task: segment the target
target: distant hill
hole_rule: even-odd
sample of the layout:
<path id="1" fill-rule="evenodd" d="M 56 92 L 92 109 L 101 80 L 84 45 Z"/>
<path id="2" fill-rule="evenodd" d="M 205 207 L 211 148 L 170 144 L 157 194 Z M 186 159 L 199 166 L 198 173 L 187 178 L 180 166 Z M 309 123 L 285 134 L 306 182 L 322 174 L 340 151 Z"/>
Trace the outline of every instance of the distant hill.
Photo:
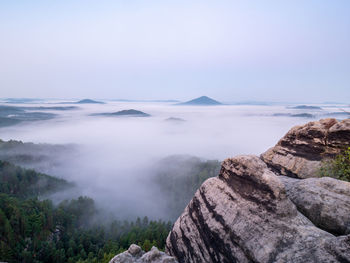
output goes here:
<path id="1" fill-rule="evenodd" d="M 0 193 L 18 197 L 23 198 L 40 196 L 45 194 L 59 191 L 73 186 L 74 185 L 64 180 L 44 174 L 39 173 L 33 170 L 24 169 L 18 166 L 12 164 L 8 162 L 0 160 Z"/>
<path id="2" fill-rule="evenodd" d="M 171 103 L 175 103 L 180 101 L 177 100 L 169 100 L 171 99 L 167 100 L 139 100 L 123 99 L 112 99 L 111 101 L 129 102 L 158 102 Z"/>
<path id="3" fill-rule="evenodd" d="M 39 172 L 44 173 L 50 173 L 58 167 L 62 167 L 65 163 L 69 161 L 71 156 L 77 153 L 77 146 L 72 144 L 59 145 L 49 144 L 44 144 L 24 143 L 21 141 L 9 140 L 11 141 L 2 141 L 0 138 L 0 160 L 9 162 L 18 165 L 27 169 L 34 169 Z"/>
<path id="4" fill-rule="evenodd" d="M 138 117 L 148 117 L 151 115 L 144 112 L 132 109 L 128 109 L 130 110 L 124 110 L 116 112 L 110 113 L 101 113 L 91 114 L 91 116 L 112 116 L 110 117 L 117 116 L 121 116 Z"/>
<path id="5" fill-rule="evenodd" d="M 81 100 L 75 103 L 80 104 L 104 104 L 104 102 L 97 101 L 89 99 L 85 99 Z"/>
<path id="6" fill-rule="evenodd" d="M 300 109 L 315 110 L 322 110 L 322 108 L 317 106 L 301 105 L 297 105 L 299 106 L 289 107 L 292 109 Z"/>
<path id="7" fill-rule="evenodd" d="M 165 120 L 165 121 L 170 122 L 185 122 L 185 120 L 181 118 L 174 117 L 170 117 L 166 119 Z"/>
<path id="8" fill-rule="evenodd" d="M 202 96 L 200 97 L 183 103 L 177 104 L 180 105 L 191 105 L 206 106 L 217 105 L 221 105 L 223 104 L 219 102 L 206 96 Z"/>
<path id="9" fill-rule="evenodd" d="M 56 114 L 44 112 L 28 111 L 26 110 L 29 109 L 37 110 L 37 107 L 22 107 L 8 106 L 0 105 L 0 127 L 10 126 L 25 121 L 35 121 L 52 119 L 52 118 L 56 117 Z"/>
<path id="10" fill-rule="evenodd" d="M 23 104 L 21 103 L 25 104 L 36 103 L 44 102 L 46 100 L 34 98 L 8 98 L 4 100 L 4 102 L 8 103 L 19 104 Z"/>
<path id="11" fill-rule="evenodd" d="M 1 117 L 0 118 L 0 127 L 10 126 L 13 125 L 17 124 L 21 122 L 21 120 L 13 119 L 15 118 L 11 118 L 5 117 L 7 118 Z"/>
<path id="12" fill-rule="evenodd" d="M 75 110 L 80 108 L 76 106 L 50 106 L 48 107 L 41 106 L 37 107 L 21 107 L 21 109 L 28 110 L 53 110 L 62 111 Z"/>
<path id="13" fill-rule="evenodd" d="M 350 113 L 346 112 L 330 112 L 325 114 L 321 115 L 323 116 L 330 117 L 336 117 L 334 118 L 341 117 L 346 118 L 350 116 Z"/>
<path id="14" fill-rule="evenodd" d="M 308 113 L 293 114 L 289 113 L 276 113 L 274 114 L 273 115 L 273 116 L 278 117 L 290 117 L 307 118 L 315 118 L 315 115 Z"/>

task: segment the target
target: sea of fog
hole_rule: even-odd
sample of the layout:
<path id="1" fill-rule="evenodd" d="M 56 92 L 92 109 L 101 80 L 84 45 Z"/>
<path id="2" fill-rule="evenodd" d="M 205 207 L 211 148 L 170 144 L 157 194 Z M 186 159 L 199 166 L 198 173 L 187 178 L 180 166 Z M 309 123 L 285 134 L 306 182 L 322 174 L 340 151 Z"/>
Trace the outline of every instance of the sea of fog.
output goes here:
<path id="1" fill-rule="evenodd" d="M 109 101 L 104 104 L 63 104 L 59 101 L 42 101 L 36 104 L 0 104 L 4 105 L 34 107 L 52 107 L 77 106 L 77 109 L 65 110 L 44 110 L 44 112 L 54 113 L 58 116 L 49 120 L 26 122 L 11 126 L 0 128 L 0 139 L 5 140 L 20 140 L 24 142 L 59 144 L 75 144 L 77 151 L 59 157 L 62 161 L 59 166 L 45 172 L 76 183 L 79 187 L 73 191 L 58 194 L 52 198 L 60 199 L 86 195 L 94 198 L 99 206 L 115 215 L 140 216 L 148 215 L 152 218 L 166 217 L 159 208 L 162 201 L 157 194 L 157 190 L 147 182 L 155 163 L 161 159 L 173 155 L 189 155 L 207 159 L 215 159 L 220 160 L 240 154 L 253 154 L 258 155 L 275 145 L 278 141 L 290 128 L 319 118 L 292 117 L 284 114 L 310 113 L 321 117 L 333 112 L 341 112 L 341 109 L 350 110 L 343 105 L 320 105 L 322 110 L 291 109 L 288 105 L 233 105 L 211 106 L 177 106 L 173 103 L 151 102 L 131 102 Z M 128 109 L 134 109 L 150 114 L 150 117 L 122 117 L 90 116 L 90 114 L 115 112 Z M 184 121 L 165 120 L 171 117 L 184 119 Z M 281 116 L 273 116 L 276 112 Z"/>

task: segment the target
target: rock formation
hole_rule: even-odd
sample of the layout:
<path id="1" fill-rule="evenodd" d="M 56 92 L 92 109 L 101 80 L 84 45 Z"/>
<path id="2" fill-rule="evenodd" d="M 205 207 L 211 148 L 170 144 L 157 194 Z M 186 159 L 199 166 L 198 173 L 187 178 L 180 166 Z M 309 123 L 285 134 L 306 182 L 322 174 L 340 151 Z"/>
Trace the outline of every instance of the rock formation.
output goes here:
<path id="1" fill-rule="evenodd" d="M 134 244 L 132 244 L 127 251 L 124 252 L 114 257 L 109 263 L 177 263 L 176 259 L 173 257 L 167 255 L 163 252 L 159 251 L 156 247 L 152 247 L 152 248 L 149 252 L 145 253 L 140 247 Z"/>
<path id="2" fill-rule="evenodd" d="M 316 178 L 321 161 L 339 153 L 344 146 L 350 145 L 350 119 L 339 122 L 334 119 L 325 119 L 293 128 L 272 148 L 259 157 L 251 155 L 239 156 L 224 160 L 218 176 L 205 181 L 175 223 L 166 240 L 166 251 L 171 257 L 154 247 L 147 253 L 143 252 L 140 247 L 133 245 L 125 252 L 114 257 L 109 263 L 177 262 L 186 263 L 267 262 L 346 262 L 350 262 L 350 183 L 330 178 Z"/>
<path id="3" fill-rule="evenodd" d="M 308 219 L 298 211 L 296 207 L 287 196 L 284 185 L 278 176 L 268 169 L 267 165 L 256 156 L 240 156 L 224 161 L 219 177 L 208 179 L 200 188 L 181 216 L 176 222 L 167 239 L 167 250 L 170 255 L 174 255 L 181 262 L 328 262 L 332 261 L 337 262 L 339 258 L 350 258 L 350 236 L 344 240 L 318 228 Z M 347 249 L 343 252 L 336 250 L 341 246 Z"/>
<path id="4" fill-rule="evenodd" d="M 297 178 L 301 178 L 316 177 L 320 165 L 320 161 L 326 158 L 330 158 L 339 153 L 342 148 L 350 144 L 350 119 L 346 119 L 340 122 L 335 119 L 324 119 L 322 120 L 308 123 L 302 126 L 297 126 L 293 128 L 278 142 L 276 146 L 270 149 L 261 155 L 261 157 L 268 165 L 272 169 L 278 173 L 284 175 Z"/>
<path id="5" fill-rule="evenodd" d="M 281 176 L 280 178 L 284 184 L 287 192 L 287 195 L 296 206 L 298 210 L 302 212 L 308 218 L 318 227 L 332 233 L 339 235 L 350 234 L 350 183 L 327 177 L 321 178 L 310 178 L 302 180 Z"/>
<path id="6" fill-rule="evenodd" d="M 292 128 L 276 146 L 265 153 L 260 158 L 256 156 L 239 156 L 224 161 L 219 175 L 204 182 L 173 227 L 167 238 L 166 249 L 169 254 L 175 256 L 179 262 L 350 262 L 350 183 L 328 178 L 294 179 L 299 178 L 315 177 L 321 160 L 339 153 L 342 146 L 350 144 L 350 119 L 339 122 L 334 119 L 327 119 Z M 279 175 L 288 175 L 296 178 L 290 178 Z"/>

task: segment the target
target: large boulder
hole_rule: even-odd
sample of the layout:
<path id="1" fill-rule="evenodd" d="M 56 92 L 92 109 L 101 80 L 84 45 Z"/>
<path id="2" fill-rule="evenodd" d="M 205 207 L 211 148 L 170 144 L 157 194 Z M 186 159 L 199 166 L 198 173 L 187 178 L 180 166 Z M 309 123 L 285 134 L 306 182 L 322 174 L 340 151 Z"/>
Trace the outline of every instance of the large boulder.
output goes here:
<path id="1" fill-rule="evenodd" d="M 296 206 L 298 210 L 304 214 L 308 218 L 318 227 L 332 233 L 339 235 L 350 234 L 350 183 L 327 177 L 319 178 L 297 179 L 281 176 L 280 178 L 284 184 L 287 192 L 287 195 Z"/>
<path id="2" fill-rule="evenodd" d="M 335 119 L 323 119 L 323 120 L 311 122 L 301 126 L 297 126 L 291 129 L 277 144 L 277 145 L 262 154 L 261 157 L 268 165 L 272 169 L 280 174 L 291 177 L 300 178 L 316 177 L 322 160 L 332 157 L 339 153 L 346 146 L 350 145 L 350 119 L 346 119 L 342 121 L 338 121 Z"/>
<path id="3" fill-rule="evenodd" d="M 219 176 L 215 178 L 211 178 L 204 182 L 182 214 L 175 223 L 166 241 L 166 249 L 169 254 L 175 256 L 179 262 L 350 262 L 350 236 L 343 236 L 337 237 L 317 227 L 307 218 L 302 214 L 287 196 L 285 187 L 280 178 L 270 170 L 264 162 L 256 156 L 239 156 L 224 161 Z"/>
<path id="4" fill-rule="evenodd" d="M 148 252 L 147 253 L 143 251 L 140 247 L 134 244 L 132 244 L 127 251 L 124 252 L 117 255 L 113 258 L 111 260 L 109 263 L 177 263 L 176 259 L 175 258 L 170 256 L 163 252 L 159 251 L 156 247 L 152 247 L 152 249 Z"/>

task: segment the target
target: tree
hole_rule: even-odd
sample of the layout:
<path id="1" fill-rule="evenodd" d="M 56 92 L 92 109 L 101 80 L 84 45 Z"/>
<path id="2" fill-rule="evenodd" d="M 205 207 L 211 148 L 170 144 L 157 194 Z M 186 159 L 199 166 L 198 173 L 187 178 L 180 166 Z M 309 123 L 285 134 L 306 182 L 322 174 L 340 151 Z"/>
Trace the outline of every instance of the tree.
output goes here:
<path id="1" fill-rule="evenodd" d="M 150 241 L 151 240 L 146 239 L 142 245 L 142 249 L 147 252 L 148 251 L 151 249 L 152 245 Z"/>
<path id="2" fill-rule="evenodd" d="M 322 165 L 320 171 L 320 175 L 323 176 L 327 176 L 346 181 L 350 182 L 350 147 L 347 147 L 347 148 L 335 157 L 334 159 L 325 161 Z"/>
<path id="3" fill-rule="evenodd" d="M 80 254 L 80 258 L 85 259 L 86 259 L 87 256 L 85 250 L 83 249 L 81 249 Z"/>

